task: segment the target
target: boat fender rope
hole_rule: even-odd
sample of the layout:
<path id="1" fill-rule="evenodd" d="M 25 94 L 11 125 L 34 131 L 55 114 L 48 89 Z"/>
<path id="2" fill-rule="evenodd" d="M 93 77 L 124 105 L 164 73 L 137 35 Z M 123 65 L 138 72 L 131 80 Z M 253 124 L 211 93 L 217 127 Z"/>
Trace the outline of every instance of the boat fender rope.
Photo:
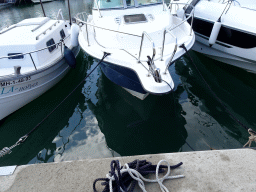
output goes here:
<path id="1" fill-rule="evenodd" d="M 67 98 L 73 93 L 74 93 L 77 88 L 88 78 L 91 74 L 103 61 L 106 57 L 110 55 L 110 53 L 104 52 L 104 54 L 102 58 L 98 63 L 90 72 L 73 90 L 53 109 L 44 119 L 40 122 L 28 133 L 20 138 L 15 144 L 8 148 L 9 147 L 4 147 L 0 152 L 0 158 L 7 154 L 10 154 L 12 149 L 17 146 L 23 143 L 28 137 L 31 134 L 49 117 L 52 113 L 56 111 Z"/>
<path id="2" fill-rule="evenodd" d="M 219 102 L 224 108 L 226 111 L 230 116 L 230 117 L 243 127 L 246 130 L 250 129 L 245 125 L 231 113 L 228 109 L 223 103 L 220 99 L 214 92 L 206 81 L 197 67 L 194 62 L 187 49 L 183 43 L 182 45 L 179 46 L 184 49 L 189 58 L 195 67 L 201 78 L 208 88 L 212 94 Z"/>
<path id="3" fill-rule="evenodd" d="M 152 163 L 145 160 L 136 160 L 130 163 L 127 163 L 122 167 L 118 160 L 113 160 L 110 165 L 111 171 L 105 176 L 108 178 L 99 178 L 95 180 L 93 184 L 93 188 L 94 192 L 97 192 L 96 187 L 96 183 L 99 181 L 105 181 L 100 184 L 106 187 L 101 192 L 132 192 L 135 187 L 135 182 L 137 181 L 139 186 L 143 192 L 147 192 L 145 188 L 145 185 L 143 181 L 150 182 L 158 182 L 162 191 L 163 192 L 168 192 L 168 190 L 163 184 L 164 179 L 170 179 L 183 178 L 183 175 L 169 176 L 170 172 L 170 169 L 174 169 L 177 168 L 183 164 L 182 162 L 174 166 L 170 166 L 168 162 L 164 160 L 159 161 L 157 165 L 152 165 Z M 151 173 L 156 173 L 156 180 L 151 180 L 143 177 Z M 161 178 L 157 174 L 165 172 L 166 167 L 168 169 L 166 174 Z M 167 165 L 161 165 L 164 161 Z"/>
<path id="4" fill-rule="evenodd" d="M 250 128 L 249 127 L 248 132 L 251 136 L 249 136 L 249 140 L 248 141 L 243 147 L 246 147 L 248 144 L 250 148 L 251 146 L 251 144 L 253 141 L 256 142 L 256 132 L 254 131 Z"/>

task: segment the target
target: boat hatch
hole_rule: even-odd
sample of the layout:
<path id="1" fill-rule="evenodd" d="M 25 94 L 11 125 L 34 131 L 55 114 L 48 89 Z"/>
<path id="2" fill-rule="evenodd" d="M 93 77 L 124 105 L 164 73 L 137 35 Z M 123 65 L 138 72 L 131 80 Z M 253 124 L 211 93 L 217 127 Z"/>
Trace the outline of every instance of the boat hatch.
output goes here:
<path id="1" fill-rule="evenodd" d="M 135 14 L 133 15 L 124 15 L 124 19 L 125 23 L 136 23 L 143 22 L 147 22 L 147 20 L 144 14 Z"/>

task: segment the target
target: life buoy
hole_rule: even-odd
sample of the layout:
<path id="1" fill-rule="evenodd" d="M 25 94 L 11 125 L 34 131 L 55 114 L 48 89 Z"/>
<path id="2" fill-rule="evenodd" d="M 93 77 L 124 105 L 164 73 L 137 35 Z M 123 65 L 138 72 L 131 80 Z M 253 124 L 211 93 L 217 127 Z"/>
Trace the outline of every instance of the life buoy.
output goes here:
<path id="1" fill-rule="evenodd" d="M 219 17 L 218 21 L 215 22 L 213 26 L 209 40 L 209 45 L 211 48 L 213 44 L 215 44 L 217 38 L 221 27 L 221 21 Z"/>

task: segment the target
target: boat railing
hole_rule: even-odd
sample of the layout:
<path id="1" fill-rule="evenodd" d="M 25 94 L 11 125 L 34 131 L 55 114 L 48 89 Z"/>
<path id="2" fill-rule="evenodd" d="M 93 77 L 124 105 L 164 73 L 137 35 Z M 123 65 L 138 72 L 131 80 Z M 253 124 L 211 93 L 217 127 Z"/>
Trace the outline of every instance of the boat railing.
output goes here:
<path id="1" fill-rule="evenodd" d="M 138 62 L 140 62 L 141 53 L 142 49 L 142 47 L 144 40 L 144 36 L 146 36 L 149 40 L 152 46 L 153 52 L 152 61 L 154 59 L 156 52 L 155 47 L 155 43 L 154 42 L 148 34 L 144 31 L 142 34 L 141 42 L 139 54 L 138 58 Z"/>
<path id="2" fill-rule="evenodd" d="M 89 40 L 88 29 L 88 25 L 94 28 L 96 28 L 114 32 L 122 34 L 130 35 L 131 36 L 135 36 L 143 39 L 145 34 L 147 37 L 151 37 L 147 34 L 143 33 L 142 35 L 138 35 L 121 31 L 110 29 L 98 26 L 91 23 L 87 21 L 89 16 L 90 15 L 85 12 L 81 12 L 83 13 L 79 13 L 75 16 L 77 24 L 80 25 L 86 25 L 87 41 L 89 47 L 90 45 Z M 190 12 L 187 16 L 186 18 L 185 14 L 184 17 L 180 23 L 166 30 L 163 35 L 164 35 L 164 37 L 167 32 L 171 34 L 172 33 L 170 32 L 179 27 L 189 20 L 191 17 L 191 28 L 189 34 L 190 35 L 192 35 L 193 29 L 192 31 L 194 12 L 194 6 L 190 4 L 186 3 L 178 3 L 175 2 L 171 3 L 167 6 L 170 11 L 172 11 L 172 8 L 174 4 L 178 6 L 180 5 L 184 5 L 184 8 L 186 5 L 186 10 L 189 6 L 190 7 L 192 8 Z M 160 59 L 164 58 L 163 57 L 164 47 L 164 45 L 163 45 Z M 140 49 L 138 61 L 140 61 L 140 54 L 142 50 L 142 46 L 140 46 Z M 163 40 L 163 44 L 165 41 L 163 38 Z M 156 60 L 160 58 L 158 58 L 153 59 Z M 175 36 L 176 40 L 178 39 Z M 143 42 L 143 40 L 140 41 Z M 185 12 L 183 13 L 186 14 Z"/>
<path id="3" fill-rule="evenodd" d="M 59 23 L 61 22 L 59 20 L 57 21 L 45 30 L 43 32 L 36 36 L 36 39 L 37 41 L 42 34 L 46 34 L 47 29 L 48 30 L 51 30 L 53 26 L 56 26 L 58 22 Z"/>
<path id="4" fill-rule="evenodd" d="M 36 71 L 37 69 L 36 65 L 32 56 L 33 53 L 36 53 L 50 48 L 56 46 L 56 48 L 57 50 L 59 45 L 61 48 L 61 54 L 64 54 L 63 47 L 65 39 L 69 38 L 71 36 L 69 35 L 63 39 L 60 40 L 60 42 L 53 44 L 49 46 L 47 46 L 44 48 L 29 52 L 18 54 L 13 55 L 9 56 L 4 56 L 0 57 L 0 61 L 2 59 L 7 59 L 17 57 L 28 55 L 29 55 L 31 60 L 33 64 L 33 66 L 35 69 Z"/>
<path id="5" fill-rule="evenodd" d="M 170 34 L 175 40 L 175 47 L 177 44 L 177 37 L 173 35 L 171 31 L 167 29 L 165 29 L 163 33 L 163 37 L 162 48 L 161 57 L 161 61 L 163 61 L 163 55 L 164 49 L 165 39 L 166 33 Z"/>
<path id="6" fill-rule="evenodd" d="M 191 18 L 191 23 L 190 34 L 188 35 L 192 35 L 193 28 L 192 30 L 193 24 L 194 13 L 195 7 L 193 5 L 186 3 L 181 3 L 171 2 L 173 3 L 169 3 L 168 7 L 170 10 L 171 13 L 172 11 L 172 9 L 173 5 L 177 5 L 179 9 L 179 5 L 184 5 L 184 15 L 182 19 L 182 22 L 177 25 L 176 25 L 170 29 L 168 30 L 171 31 L 182 25 L 182 24 L 186 22 Z M 185 12 L 190 6 L 191 10 L 187 17 L 186 16 L 186 12 Z M 186 5 L 186 9 L 185 7 Z"/>
<path id="7" fill-rule="evenodd" d="M 99 7 L 97 0 L 94 0 L 95 3 L 97 7 L 97 9 L 99 13 L 99 17 L 101 18 L 102 17 Z"/>
<path id="8" fill-rule="evenodd" d="M 102 17 L 100 10 L 99 5 L 97 0 L 94 0 L 94 4 L 95 4 L 99 14 L 99 17 Z M 166 1 L 162 0 L 163 4 L 162 2 L 163 6 L 163 11 L 165 11 L 165 2 Z M 125 3 L 123 7 L 123 8 L 127 8 L 127 4 L 125 7 Z M 135 6 L 136 6 L 136 5 L 135 4 Z"/>

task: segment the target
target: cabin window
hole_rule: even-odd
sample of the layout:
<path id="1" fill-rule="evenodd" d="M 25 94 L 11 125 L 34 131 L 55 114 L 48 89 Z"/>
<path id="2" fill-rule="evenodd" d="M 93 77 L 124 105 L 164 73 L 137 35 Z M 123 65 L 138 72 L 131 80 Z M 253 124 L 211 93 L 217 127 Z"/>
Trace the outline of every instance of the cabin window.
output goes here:
<path id="1" fill-rule="evenodd" d="M 135 14 L 133 15 L 124 15 L 124 19 L 125 23 L 130 23 L 143 22 L 147 22 L 147 20 L 144 14 Z"/>
<path id="2" fill-rule="evenodd" d="M 63 40 L 66 36 L 64 30 L 63 29 L 60 31 L 60 35 Z"/>
<path id="3" fill-rule="evenodd" d="M 160 3 L 163 1 L 159 0 L 137 0 L 139 6 L 140 5 L 144 5 L 151 4 Z"/>
<path id="4" fill-rule="evenodd" d="M 135 6 L 135 4 L 134 0 L 126 0 L 126 3 L 128 7 L 131 6 Z"/>
<path id="5" fill-rule="evenodd" d="M 245 33 L 245 32 L 230 28 L 227 26 L 222 25 L 219 33 L 217 39 L 218 41 L 231 45 L 241 48 L 247 49 L 256 47 L 256 35 Z M 198 33 L 203 35 L 209 38 L 211 34 L 211 32 L 214 24 L 215 23 L 204 20 L 203 20 L 199 18 L 194 18 L 193 26 L 193 30 Z M 191 18 L 190 17 L 189 22 L 191 22 Z"/>
<path id="6" fill-rule="evenodd" d="M 23 59 L 24 57 L 24 55 L 19 55 L 17 54 L 23 54 L 21 53 L 9 53 L 8 56 L 17 55 L 18 55 L 18 56 L 9 57 L 8 59 Z"/>
<path id="7" fill-rule="evenodd" d="M 97 0 L 97 3 L 100 9 L 113 8 L 119 8 L 124 7 L 123 0 Z M 96 1 L 94 4 L 94 8 L 96 9 L 98 8 L 96 4 Z"/>
<path id="8" fill-rule="evenodd" d="M 55 49 L 56 49 L 55 41 L 53 39 L 49 39 L 51 40 L 47 41 L 46 45 L 47 45 L 49 52 L 51 52 Z"/>

